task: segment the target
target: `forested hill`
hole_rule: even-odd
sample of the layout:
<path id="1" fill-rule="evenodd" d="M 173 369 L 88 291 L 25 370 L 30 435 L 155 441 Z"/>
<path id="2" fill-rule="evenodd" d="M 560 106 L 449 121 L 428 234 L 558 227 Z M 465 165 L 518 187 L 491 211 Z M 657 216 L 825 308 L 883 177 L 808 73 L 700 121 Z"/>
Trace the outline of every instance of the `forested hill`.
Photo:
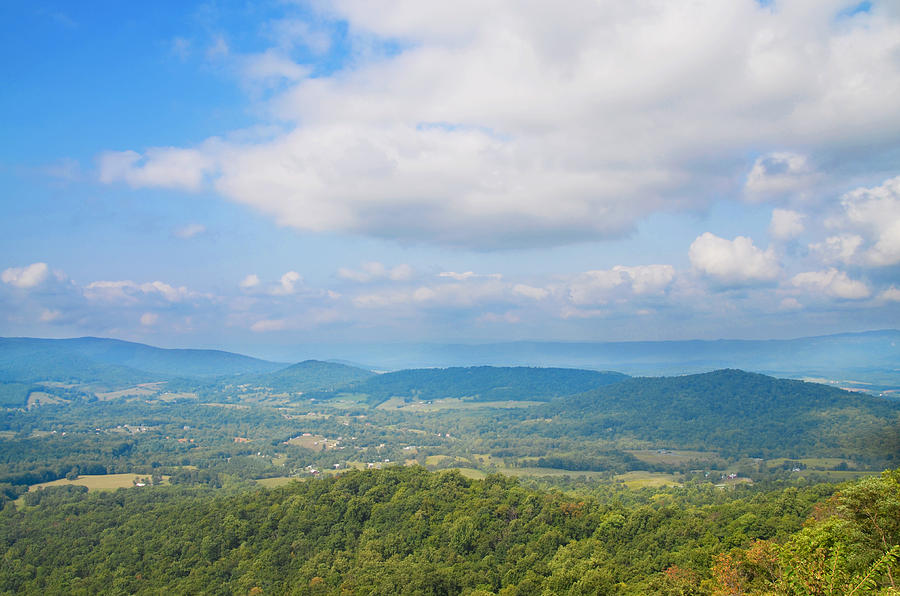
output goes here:
<path id="1" fill-rule="evenodd" d="M 357 381 L 363 381 L 372 377 L 375 373 L 359 368 L 339 363 L 311 360 L 307 360 L 274 372 L 255 376 L 241 382 L 260 385 L 277 392 L 292 392 L 329 391 Z"/>
<path id="2" fill-rule="evenodd" d="M 111 339 L 87 337 L 66 339 L 0 338 L 0 381 L 32 382 L 37 381 L 61 381 L 131 383 L 179 377 L 210 378 L 218 376 L 270 372 L 283 368 L 284 364 L 271 362 L 233 353 L 215 350 L 183 349 L 164 349 L 137 343 Z"/>
<path id="3" fill-rule="evenodd" d="M 46 489 L 34 495 L 22 511 L 9 504 L 0 511 L 0 593 L 9 594 L 330 594 L 504 596 L 543 594 L 881 594 L 900 573 L 896 560 L 900 552 L 900 472 L 888 472 L 836 491 L 834 484 L 779 489 L 720 491 L 710 486 L 669 490 L 641 500 L 622 493 L 597 499 L 534 491 L 500 475 L 473 482 L 454 472 L 430 473 L 416 466 L 345 474 L 339 477 L 295 483 L 276 490 L 247 490 L 230 497 L 178 486 L 120 490 L 114 493 L 81 493 L 68 489 Z"/>
<path id="4" fill-rule="evenodd" d="M 839 456 L 842 450 L 859 453 L 876 451 L 883 455 L 900 454 L 900 402 L 847 391 L 819 384 L 782 379 L 736 370 L 722 370 L 708 373 L 675 377 L 633 378 L 614 385 L 553 401 L 535 412 L 538 417 L 554 418 L 547 432 L 570 436 L 628 436 L 684 448 L 711 449 L 734 455 L 762 456 L 780 453 L 829 453 Z"/>
<path id="5" fill-rule="evenodd" d="M 478 367 L 464 367 L 404 370 L 373 376 L 363 381 L 348 385 L 342 391 L 366 394 L 370 403 L 379 403 L 394 397 L 410 400 L 429 400 L 445 398 L 469 398 L 479 401 L 524 400 L 548 400 L 556 397 L 580 393 L 601 386 L 619 382 L 629 377 L 620 373 L 561 368 L 497 367 L 482 366 Z"/>

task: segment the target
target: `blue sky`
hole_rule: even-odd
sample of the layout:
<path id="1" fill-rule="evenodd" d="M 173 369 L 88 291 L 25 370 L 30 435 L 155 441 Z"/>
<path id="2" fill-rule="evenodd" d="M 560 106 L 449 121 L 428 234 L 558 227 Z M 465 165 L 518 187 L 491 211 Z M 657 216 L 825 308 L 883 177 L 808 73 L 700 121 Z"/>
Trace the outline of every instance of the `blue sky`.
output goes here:
<path id="1" fill-rule="evenodd" d="M 302 344 L 387 341 L 618 340 L 787 337 L 898 326 L 900 317 L 900 11 L 893 2 L 757 1 L 669 3 L 576 1 L 560 6 L 548 4 L 345 0 L 330 2 L 7 2 L 0 7 L 0 74 L 7 83 L 0 91 L 0 335 L 116 337 L 167 346 L 212 346 L 260 353 Z"/>

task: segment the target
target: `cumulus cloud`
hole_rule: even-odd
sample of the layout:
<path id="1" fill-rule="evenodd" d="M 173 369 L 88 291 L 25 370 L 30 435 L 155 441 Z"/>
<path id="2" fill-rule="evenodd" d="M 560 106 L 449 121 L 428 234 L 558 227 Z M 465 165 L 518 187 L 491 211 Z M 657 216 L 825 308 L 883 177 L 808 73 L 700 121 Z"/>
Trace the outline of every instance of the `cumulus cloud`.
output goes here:
<path id="1" fill-rule="evenodd" d="M 825 271 L 806 272 L 795 275 L 790 281 L 794 286 L 811 291 L 820 292 L 828 296 L 844 299 L 855 300 L 869 297 L 870 291 L 864 282 L 850 279 L 847 274 L 834 268 L 830 268 Z"/>
<path id="2" fill-rule="evenodd" d="M 835 236 L 830 236 L 823 242 L 809 244 L 810 250 L 820 256 L 824 261 L 829 262 L 839 261 L 845 263 L 849 263 L 854 260 L 854 257 L 864 241 L 861 236 L 854 234 L 843 234 Z"/>
<path id="3" fill-rule="evenodd" d="M 388 279 L 394 281 L 405 281 L 411 279 L 414 273 L 413 268 L 406 264 L 401 264 L 394 267 L 390 268 L 379 262 L 366 262 L 361 265 L 360 269 L 356 270 L 345 268 L 339 269 L 338 276 L 344 279 L 364 283 L 380 280 Z"/>
<path id="4" fill-rule="evenodd" d="M 774 209 L 772 213 L 769 229 L 769 234 L 774 240 L 785 241 L 795 238 L 803 232 L 805 228 L 804 223 L 805 215 L 795 211 L 783 209 Z"/>
<path id="5" fill-rule="evenodd" d="M 741 285 L 771 281 L 777 278 L 780 272 L 780 267 L 773 250 L 762 251 L 754 245 L 750 237 L 738 236 L 733 240 L 728 240 L 707 232 L 697 238 L 691 245 L 689 251 L 689 258 L 694 269 L 723 285 Z"/>
<path id="6" fill-rule="evenodd" d="M 844 230 L 842 234 L 829 238 L 823 250 L 835 252 L 842 261 L 878 267 L 900 264 L 900 176 L 888 180 L 879 186 L 871 188 L 862 187 L 847 193 L 841 198 L 842 214 L 826 222 L 830 227 Z"/>
<path id="7" fill-rule="evenodd" d="M 302 282 L 302 276 L 295 271 L 289 271 L 281 276 L 279 285 L 272 290 L 272 294 L 277 295 L 289 295 L 295 293 L 297 284 Z"/>
<path id="8" fill-rule="evenodd" d="M 159 315 L 155 313 L 147 312 L 141 315 L 140 320 L 141 325 L 148 327 L 152 327 L 157 323 L 159 319 Z"/>
<path id="9" fill-rule="evenodd" d="M 577 305 L 594 304 L 604 304 L 614 297 L 622 297 L 622 290 L 637 295 L 661 293 L 671 284 L 675 276 L 675 271 L 673 266 L 656 264 L 636 267 L 616 266 L 608 270 L 592 270 L 581 274 L 568 284 L 569 297 L 572 303 Z"/>
<path id="10" fill-rule="evenodd" d="M 149 149 L 142 155 L 132 150 L 124 151 L 107 151 L 98 157 L 99 180 L 104 183 L 124 182 L 133 188 L 148 187 L 157 187 L 182 190 L 195 191 L 200 189 L 206 175 L 214 169 L 215 161 L 213 156 L 201 150 L 170 147 L 158 147 Z"/>
<path id="11" fill-rule="evenodd" d="M 881 149 L 870 137 L 895 138 L 900 131 L 900 115 L 893 99 L 900 91 L 900 25 L 897 14 L 874 4 L 870 11 L 837 19 L 847 2 L 779 3 L 776 10 L 753 0 L 681 3 L 576 1 L 549 11 L 543 4 L 512 1 L 451 3 L 397 2 L 388 11 L 376 3 L 348 0 L 328 4 L 316 18 L 345 23 L 348 41 L 374 47 L 387 40 L 396 52 L 360 52 L 352 68 L 313 78 L 288 61 L 283 41 L 253 59 L 246 77 L 277 77 L 288 83 L 262 111 L 287 124 L 285 133 L 257 142 L 206 143 L 195 149 L 165 147 L 103 154 L 99 175 L 102 181 L 199 191 L 206 181 L 225 198 L 254 207 L 284 225 L 303 230 L 351 232 L 373 236 L 482 249 L 561 244 L 622 236 L 650 213 L 705 204 L 724 193 L 741 191 L 734 183 L 747 171 L 746 196 L 756 201 L 798 192 L 819 178 L 811 165 L 840 152 L 846 171 L 864 171 Z M 751 164 L 745 157 L 753 151 L 763 154 Z M 883 259 L 890 260 L 893 248 L 885 245 Z"/>
<path id="12" fill-rule="evenodd" d="M 809 192 L 820 177 L 810 165 L 806 156 L 788 152 L 776 152 L 757 158 L 747 178 L 745 186 L 745 197 L 754 202 L 763 201 L 794 194 L 804 195 Z"/>
<path id="13" fill-rule="evenodd" d="M 11 267 L 4 270 L 0 276 L 3 282 L 21 289 L 31 289 L 43 283 L 49 277 L 50 273 L 48 265 L 43 262 L 39 262 L 23 267 Z"/>

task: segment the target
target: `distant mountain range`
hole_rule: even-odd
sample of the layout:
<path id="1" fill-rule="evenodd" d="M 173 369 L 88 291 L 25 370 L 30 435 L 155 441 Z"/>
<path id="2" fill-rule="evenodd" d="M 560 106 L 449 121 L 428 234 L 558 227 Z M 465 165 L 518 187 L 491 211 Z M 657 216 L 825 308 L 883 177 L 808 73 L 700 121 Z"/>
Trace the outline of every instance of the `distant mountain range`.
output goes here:
<path id="1" fill-rule="evenodd" d="M 694 373 L 727 368 L 735 368 L 779 376 L 796 378 L 815 377 L 834 380 L 853 380 L 887 388 L 900 388 L 900 330 L 881 330 L 781 340 L 710 340 L 611 342 L 552 342 L 530 341 L 480 344 L 385 344 L 322 346 L 323 351 L 328 350 L 328 357 L 364 362 L 379 369 L 394 370 L 409 368 L 489 365 L 506 366 L 575 367 L 596 370 L 615 370 L 632 375 L 653 376 Z"/>
<path id="2" fill-rule="evenodd" d="M 559 367 L 603 371 L 616 370 L 629 375 L 651 376 L 705 372 L 716 369 L 735 368 L 785 377 L 856 381 L 856 388 L 875 390 L 900 388 L 900 330 L 885 330 L 783 340 L 741 340 L 637 342 L 521 342 L 482 344 L 411 344 L 380 346 L 321 346 L 321 358 L 338 357 L 388 370 L 433 367 Z M 410 395 L 411 384 L 419 386 L 417 395 L 430 396 L 427 386 L 442 387 L 441 375 L 451 375 L 462 396 L 479 395 L 481 399 L 504 399 L 503 395 L 520 394 L 521 384 L 536 388 L 547 382 L 558 395 L 578 393 L 613 380 L 612 376 L 600 383 L 597 372 L 567 370 L 559 379 L 550 372 L 518 372 L 514 378 L 501 380 L 504 371 L 492 370 L 493 385 L 485 386 L 476 368 L 461 376 L 458 371 L 436 372 L 404 370 L 402 375 L 374 375 L 371 371 L 333 361 L 309 360 L 291 365 L 218 350 L 167 349 L 113 339 L 87 337 L 66 339 L 0 338 L 0 383 L 30 383 L 51 381 L 88 384 L 124 385 L 180 378 L 206 382 L 240 375 L 246 382 L 285 391 L 328 391 L 350 383 L 371 396 Z"/>
<path id="3" fill-rule="evenodd" d="M 189 349 L 164 349 L 137 343 L 111 339 L 87 337 L 67 339 L 0 338 L 0 381 L 34 382 L 39 381 L 53 381 L 135 383 L 169 379 L 175 377 L 212 378 L 228 375 L 267 373 L 282 369 L 288 364 L 271 362 L 224 351 Z"/>

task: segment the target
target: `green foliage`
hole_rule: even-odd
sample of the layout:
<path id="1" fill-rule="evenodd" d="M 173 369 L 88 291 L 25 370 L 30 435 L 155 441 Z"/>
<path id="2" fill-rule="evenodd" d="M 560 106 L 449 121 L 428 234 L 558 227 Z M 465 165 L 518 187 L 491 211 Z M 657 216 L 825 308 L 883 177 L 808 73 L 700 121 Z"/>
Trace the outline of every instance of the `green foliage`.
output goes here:
<path id="1" fill-rule="evenodd" d="M 788 539 L 817 502 L 834 490 L 831 486 L 728 494 L 709 488 L 670 489 L 627 504 L 615 498 L 591 499 L 527 489 L 514 480 L 493 474 L 482 481 L 468 480 L 455 472 L 429 473 L 418 467 L 347 473 L 334 478 L 296 483 L 278 489 L 231 492 L 181 485 L 85 494 L 73 491 L 43 491 L 34 507 L 0 510 L 0 593 L 207 593 L 248 593 L 258 587 L 263 593 L 383 594 L 599 594 L 697 594 L 716 555 L 755 539 Z"/>
<path id="2" fill-rule="evenodd" d="M 829 453 L 838 454 L 851 451 L 885 459 L 895 454 L 883 444 L 874 444 L 868 440 L 888 427 L 900 434 L 900 403 L 816 384 L 775 378 L 736 370 L 723 370 L 710 373 L 678 377 L 636 378 L 579 395 L 556 400 L 536 412 L 537 416 L 553 417 L 553 423 L 536 429 L 547 436 L 617 437 L 628 436 L 685 449 L 715 450 L 732 457 L 776 457 L 781 454 Z"/>
<path id="3" fill-rule="evenodd" d="M 445 398 L 469 398 L 480 401 L 529 400 L 545 401 L 556 397 L 580 393 L 604 385 L 620 382 L 628 377 L 620 373 L 558 368 L 500 367 L 479 366 L 446 368 L 405 370 L 373 376 L 363 381 L 351 384 L 342 389 L 347 392 L 367 394 L 370 404 L 377 404 L 393 397 L 399 397 L 408 400 L 431 400 Z"/>

